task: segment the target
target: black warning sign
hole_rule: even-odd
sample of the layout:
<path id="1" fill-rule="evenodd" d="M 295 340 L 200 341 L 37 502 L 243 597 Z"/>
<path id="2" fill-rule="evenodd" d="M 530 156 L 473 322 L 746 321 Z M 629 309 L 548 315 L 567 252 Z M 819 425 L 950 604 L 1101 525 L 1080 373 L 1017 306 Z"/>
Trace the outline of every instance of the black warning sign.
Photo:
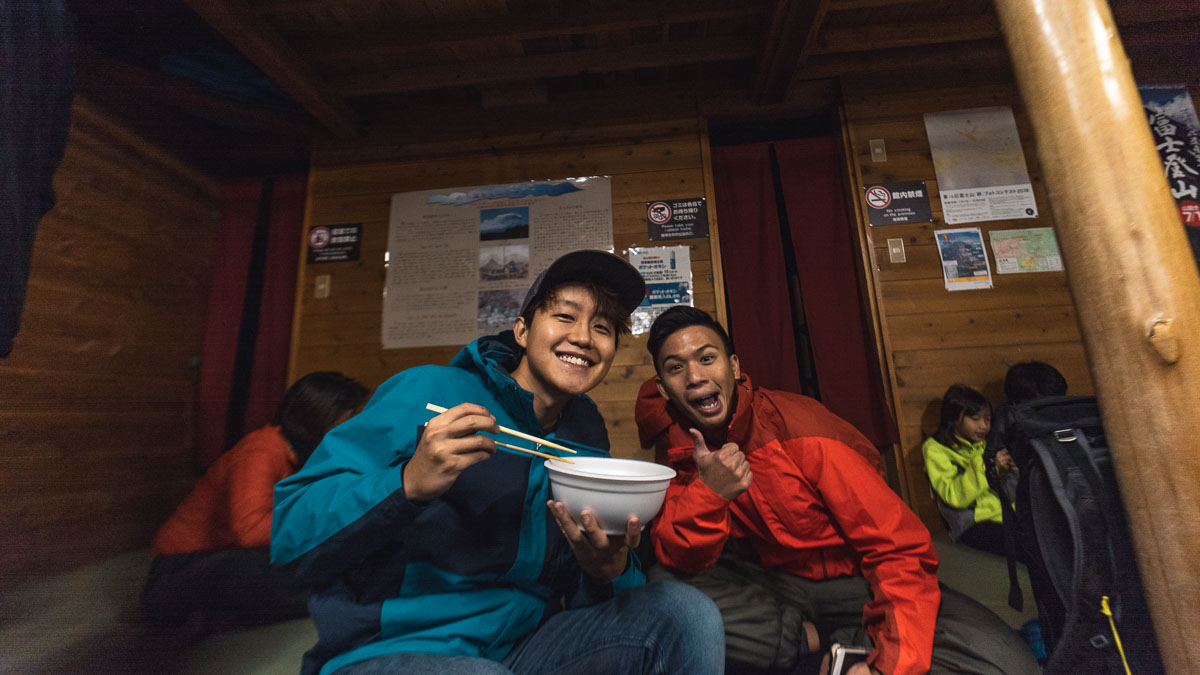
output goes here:
<path id="1" fill-rule="evenodd" d="M 358 260 L 360 255 L 362 227 L 360 223 L 310 227 L 308 235 L 308 243 L 307 264 L 313 264 L 335 262 L 354 261 Z"/>
<path id="2" fill-rule="evenodd" d="M 646 203 L 649 241 L 663 240 L 708 237 L 708 223 L 706 201 L 705 197 L 680 200 L 665 200 Z"/>
<path id="3" fill-rule="evenodd" d="M 923 223 L 933 222 L 928 192 L 924 181 L 910 181 L 900 183 L 871 185 L 864 188 L 864 194 L 870 225 L 874 226 L 898 224 Z"/>

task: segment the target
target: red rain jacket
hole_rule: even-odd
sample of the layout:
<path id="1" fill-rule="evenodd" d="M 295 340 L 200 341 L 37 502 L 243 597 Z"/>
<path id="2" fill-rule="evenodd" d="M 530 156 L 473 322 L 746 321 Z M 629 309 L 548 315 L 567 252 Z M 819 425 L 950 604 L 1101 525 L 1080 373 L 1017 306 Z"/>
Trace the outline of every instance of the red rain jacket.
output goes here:
<path id="1" fill-rule="evenodd" d="M 657 392 L 653 379 L 642 386 L 636 406 L 636 418 L 643 447 L 655 446 L 656 460 L 677 470 L 651 531 L 659 562 L 686 575 L 696 574 L 716 563 L 729 536 L 755 549 L 763 566 L 814 580 L 856 575 L 865 576 L 875 597 L 863 607 L 863 624 L 876 646 L 868 662 L 883 673 L 924 673 L 930 669 L 935 622 L 941 599 L 936 576 L 938 560 L 927 529 L 884 481 L 879 453 L 862 434 L 813 399 L 791 393 L 754 388 L 746 375 L 736 384 L 737 400 L 727 437 L 745 453 L 753 473 L 750 489 L 732 501 L 725 500 L 697 479 L 693 442 L 686 430 L 692 425 Z"/>
<path id="2" fill-rule="evenodd" d="M 278 426 L 268 425 L 248 434 L 232 448 L 217 459 L 180 506 L 158 532 L 154 542 L 154 554 L 163 555 L 269 546 L 273 506 L 274 484 L 297 471 L 298 461 Z"/>

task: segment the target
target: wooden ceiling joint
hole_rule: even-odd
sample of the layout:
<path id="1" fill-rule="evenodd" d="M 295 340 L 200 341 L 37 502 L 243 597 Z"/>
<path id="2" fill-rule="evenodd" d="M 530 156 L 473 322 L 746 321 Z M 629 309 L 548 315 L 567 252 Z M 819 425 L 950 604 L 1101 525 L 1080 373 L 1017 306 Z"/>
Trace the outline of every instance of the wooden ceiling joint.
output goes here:
<path id="1" fill-rule="evenodd" d="M 777 0 L 757 69 L 752 81 L 751 98 L 757 104 L 771 104 L 780 102 L 787 98 L 788 88 L 796 72 L 801 70 L 816 41 L 831 0 Z"/>
<path id="2" fill-rule="evenodd" d="M 360 134 L 361 129 L 355 115 L 342 99 L 331 93 L 328 86 L 306 61 L 293 51 L 278 34 L 236 0 L 186 0 L 188 6 L 222 35 L 238 50 L 319 121 L 337 138 L 351 138 Z"/>

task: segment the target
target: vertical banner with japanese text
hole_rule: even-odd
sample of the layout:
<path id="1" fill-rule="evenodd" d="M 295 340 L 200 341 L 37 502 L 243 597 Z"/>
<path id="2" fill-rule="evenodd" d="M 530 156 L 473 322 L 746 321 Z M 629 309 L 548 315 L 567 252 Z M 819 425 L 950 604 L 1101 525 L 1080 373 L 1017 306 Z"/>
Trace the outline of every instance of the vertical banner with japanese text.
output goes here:
<path id="1" fill-rule="evenodd" d="M 1200 266 L 1200 124 L 1188 89 L 1181 85 L 1149 85 L 1139 87 L 1148 122 L 1160 157 L 1171 194 L 1175 201 L 1195 258 Z"/>

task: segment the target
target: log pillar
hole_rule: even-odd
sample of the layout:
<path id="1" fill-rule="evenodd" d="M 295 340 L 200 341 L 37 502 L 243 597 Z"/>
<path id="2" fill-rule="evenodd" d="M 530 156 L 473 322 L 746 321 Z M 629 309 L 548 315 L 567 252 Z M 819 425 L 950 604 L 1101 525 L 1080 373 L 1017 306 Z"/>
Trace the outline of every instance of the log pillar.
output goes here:
<path id="1" fill-rule="evenodd" d="M 1164 175 L 1127 59 L 1105 0 L 996 0 L 997 11 L 1014 65 L 1014 72 L 1036 136 L 1037 149 L 1112 453 L 1165 665 L 1171 673 L 1200 673 L 1200 523 L 1200 278 Z"/>

